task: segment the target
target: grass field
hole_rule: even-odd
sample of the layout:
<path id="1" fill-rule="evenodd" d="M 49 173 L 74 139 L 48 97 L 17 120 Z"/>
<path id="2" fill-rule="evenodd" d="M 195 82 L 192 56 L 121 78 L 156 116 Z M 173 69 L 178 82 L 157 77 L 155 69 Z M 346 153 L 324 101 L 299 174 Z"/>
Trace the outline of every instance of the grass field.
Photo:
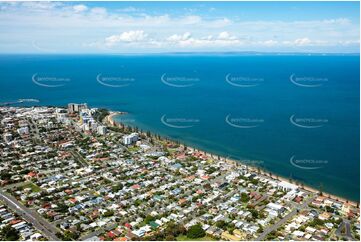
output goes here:
<path id="1" fill-rule="evenodd" d="M 26 183 L 24 186 L 22 186 L 23 189 L 28 188 L 29 188 L 33 191 L 31 192 L 40 192 L 41 190 L 41 188 L 33 183 L 31 182 Z"/>

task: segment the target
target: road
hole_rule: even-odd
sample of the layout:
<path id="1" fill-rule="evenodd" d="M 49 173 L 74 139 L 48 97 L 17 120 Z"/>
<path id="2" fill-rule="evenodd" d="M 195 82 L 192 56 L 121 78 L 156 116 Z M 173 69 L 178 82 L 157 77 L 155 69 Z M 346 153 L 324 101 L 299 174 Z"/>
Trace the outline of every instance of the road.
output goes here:
<path id="1" fill-rule="evenodd" d="M 33 131 L 34 135 L 34 139 L 33 139 L 35 143 L 40 142 L 41 142 L 41 140 L 39 130 L 36 123 L 33 119 L 32 117 L 30 120 L 29 118 L 29 120 L 31 124 L 30 125 L 30 129 L 32 133 Z"/>
<path id="2" fill-rule="evenodd" d="M 297 214 L 297 212 L 308 207 L 309 203 L 313 201 L 314 196 L 312 195 L 308 200 L 301 204 L 294 207 L 294 209 L 284 217 L 277 222 L 271 226 L 266 228 L 265 229 L 255 240 L 257 241 L 261 241 L 265 239 L 267 235 L 273 231 L 277 230 L 280 227 L 290 219 Z"/>
<path id="3" fill-rule="evenodd" d="M 74 158 L 85 167 L 89 166 L 90 164 L 78 153 L 75 149 L 70 151 Z"/>
<path id="4" fill-rule="evenodd" d="M 5 202 L 8 207 L 14 211 L 20 216 L 30 223 L 37 229 L 42 232 L 42 234 L 50 240 L 57 241 L 61 240 L 55 235 L 58 231 L 58 229 L 35 212 L 26 207 L 20 203 L 12 196 L 0 190 L 0 199 Z"/>
<path id="5" fill-rule="evenodd" d="M 345 219 L 344 219 L 339 226 L 336 231 L 336 235 L 339 237 L 343 238 L 343 237 L 348 239 L 349 240 L 354 240 L 354 238 L 352 236 L 350 221 Z M 345 229 L 344 234 L 342 230 L 342 229 L 344 227 Z"/>
<path id="6" fill-rule="evenodd" d="M 351 232 L 351 228 L 350 221 L 346 220 L 344 220 L 345 225 L 346 229 L 346 233 L 345 233 L 347 238 L 350 238 L 348 239 L 353 240 L 352 234 Z"/>

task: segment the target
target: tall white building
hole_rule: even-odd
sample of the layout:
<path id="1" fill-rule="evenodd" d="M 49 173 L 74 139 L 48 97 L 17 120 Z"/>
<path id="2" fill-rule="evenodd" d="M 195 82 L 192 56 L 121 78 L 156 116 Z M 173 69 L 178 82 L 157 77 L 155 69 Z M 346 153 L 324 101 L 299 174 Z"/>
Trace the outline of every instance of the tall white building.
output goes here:
<path id="1" fill-rule="evenodd" d="M 86 103 L 80 104 L 73 103 L 69 103 L 68 106 L 68 113 L 78 113 L 85 109 L 89 109 L 88 108 Z"/>
<path id="2" fill-rule="evenodd" d="M 125 145 L 129 145 L 137 141 L 138 141 L 139 135 L 138 137 L 138 133 L 132 133 L 132 134 L 124 136 L 123 138 L 123 142 Z"/>
<path id="3" fill-rule="evenodd" d="M 279 188 L 286 192 L 293 191 L 298 191 L 298 186 L 285 181 L 282 181 L 278 183 L 278 188 Z"/>
<path id="4" fill-rule="evenodd" d="M 98 134 L 103 135 L 105 135 L 107 131 L 107 130 L 106 126 L 100 125 L 102 126 L 98 126 L 97 129 Z"/>

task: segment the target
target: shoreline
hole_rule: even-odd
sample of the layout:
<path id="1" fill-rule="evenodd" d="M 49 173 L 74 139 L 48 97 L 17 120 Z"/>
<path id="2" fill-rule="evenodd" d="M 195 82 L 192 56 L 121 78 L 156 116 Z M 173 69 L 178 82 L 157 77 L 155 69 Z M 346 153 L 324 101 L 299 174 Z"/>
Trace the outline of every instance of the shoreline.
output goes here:
<path id="1" fill-rule="evenodd" d="M 244 165 L 248 167 L 252 171 L 260 174 L 264 176 L 270 177 L 273 179 L 288 182 L 294 184 L 294 182 L 290 182 L 287 178 L 280 176 L 281 175 L 271 173 L 271 177 L 269 174 L 270 173 L 262 168 L 244 163 L 242 160 L 237 160 L 222 156 L 222 155 L 215 154 L 199 149 L 192 147 L 187 146 L 187 150 L 192 151 L 199 150 L 197 151 L 204 154 L 207 156 L 213 156 L 220 157 L 220 160 L 223 160 L 228 163 L 235 165 Z M 353 206 L 357 207 L 358 202 L 336 195 L 323 191 L 322 192 L 322 197 L 328 198 L 339 202 L 351 204 Z M 118 127 L 118 125 L 125 125 L 113 119 L 114 117 L 126 114 L 128 112 L 109 111 L 109 115 L 107 115 L 105 119 L 108 124 L 114 127 Z M 299 185 L 302 189 L 312 193 L 320 194 L 319 190 L 306 184 Z M 174 141 L 171 138 L 170 141 Z"/>

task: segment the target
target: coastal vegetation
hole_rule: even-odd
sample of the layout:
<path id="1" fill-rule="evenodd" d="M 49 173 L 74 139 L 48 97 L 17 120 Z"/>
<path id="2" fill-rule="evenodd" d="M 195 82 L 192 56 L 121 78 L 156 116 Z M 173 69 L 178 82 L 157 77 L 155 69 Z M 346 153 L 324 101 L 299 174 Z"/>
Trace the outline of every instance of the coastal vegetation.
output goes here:
<path id="1" fill-rule="evenodd" d="M 102 122 L 105 117 L 109 115 L 109 111 L 108 110 L 103 108 L 98 108 L 100 109 L 97 109 L 93 116 L 95 120 L 99 121 L 97 122 Z"/>

